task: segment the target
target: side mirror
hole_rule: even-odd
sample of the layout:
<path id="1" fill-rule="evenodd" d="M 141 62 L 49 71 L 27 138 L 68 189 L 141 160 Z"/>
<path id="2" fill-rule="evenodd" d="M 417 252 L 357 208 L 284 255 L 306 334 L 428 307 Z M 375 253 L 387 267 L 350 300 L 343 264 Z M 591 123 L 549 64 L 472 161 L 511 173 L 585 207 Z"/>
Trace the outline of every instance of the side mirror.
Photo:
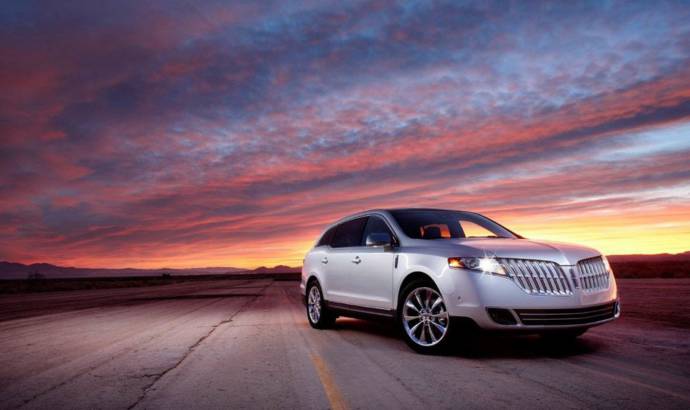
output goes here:
<path id="1" fill-rule="evenodd" d="M 370 233 L 366 238 L 366 247 L 379 247 L 390 248 L 392 245 L 392 239 L 390 233 Z"/>

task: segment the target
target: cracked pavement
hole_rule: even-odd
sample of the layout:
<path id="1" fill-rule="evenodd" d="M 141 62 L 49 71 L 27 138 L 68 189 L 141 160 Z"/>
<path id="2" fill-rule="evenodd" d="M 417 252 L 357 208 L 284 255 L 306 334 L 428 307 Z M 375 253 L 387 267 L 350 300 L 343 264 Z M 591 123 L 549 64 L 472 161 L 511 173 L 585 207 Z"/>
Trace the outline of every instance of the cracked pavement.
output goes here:
<path id="1" fill-rule="evenodd" d="M 446 356 L 421 356 L 411 352 L 389 324 L 341 318 L 334 329 L 318 332 L 307 325 L 296 282 L 247 279 L 198 282 L 147 288 L 64 292 L 30 296 L 19 309 L 18 295 L 0 297 L 0 389 L 0 409 L 51 409 L 262 408 L 376 408 L 448 407 L 491 408 L 521 407 L 552 408 L 555 403 L 564 408 L 688 408 L 690 404 L 690 329 L 678 317 L 687 317 L 690 280 L 644 281 L 620 281 L 624 310 L 623 320 L 591 330 L 580 340 L 567 346 L 552 346 L 535 337 L 484 336 L 475 348 Z M 656 320 L 653 309 L 663 312 L 663 320 Z"/>

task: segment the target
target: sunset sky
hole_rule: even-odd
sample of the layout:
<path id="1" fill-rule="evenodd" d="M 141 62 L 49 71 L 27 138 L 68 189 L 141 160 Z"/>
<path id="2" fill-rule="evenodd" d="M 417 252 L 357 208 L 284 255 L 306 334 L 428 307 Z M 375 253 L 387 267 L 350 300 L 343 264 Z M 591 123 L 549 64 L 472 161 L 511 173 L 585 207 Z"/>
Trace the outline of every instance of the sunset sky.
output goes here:
<path id="1" fill-rule="evenodd" d="M 370 208 L 424 206 L 472 210 L 486 214 L 526 237 L 584 243 L 610 254 L 678 252 L 690 250 L 690 3 L 654 1 L 538 5 L 532 2 L 496 3 L 346 2 L 112 1 L 39 2 L 19 0 L 0 4 L 0 260 L 95 267 L 163 267 L 297 265 L 325 225 L 346 214 Z"/>

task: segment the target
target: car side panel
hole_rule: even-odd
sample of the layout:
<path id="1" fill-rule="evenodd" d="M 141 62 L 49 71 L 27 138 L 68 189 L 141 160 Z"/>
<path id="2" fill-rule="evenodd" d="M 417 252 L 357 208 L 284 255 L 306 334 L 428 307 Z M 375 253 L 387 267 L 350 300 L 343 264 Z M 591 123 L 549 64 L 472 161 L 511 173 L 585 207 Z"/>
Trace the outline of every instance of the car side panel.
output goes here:
<path id="1" fill-rule="evenodd" d="M 408 276 L 415 273 L 421 273 L 431 278 L 442 293 L 446 290 L 454 288 L 454 281 L 448 280 L 447 276 L 440 274 L 447 265 L 447 257 L 433 254 L 415 252 L 415 249 L 400 248 L 398 256 L 398 267 L 394 270 L 393 287 L 393 309 L 397 308 L 397 299 L 403 283 Z"/>
<path id="2" fill-rule="evenodd" d="M 327 301 L 348 304 L 355 304 L 356 298 L 353 294 L 350 283 L 351 279 L 350 273 L 354 265 L 350 262 L 354 255 L 351 248 L 328 248 L 327 253 L 328 262 L 325 267 L 326 279 L 327 286 L 324 289 Z"/>
<path id="3" fill-rule="evenodd" d="M 300 289 L 303 296 L 306 296 L 306 285 L 310 277 L 315 277 L 319 282 L 325 293 L 329 285 L 327 275 L 325 271 L 326 265 L 320 262 L 322 259 L 327 256 L 327 247 L 317 247 L 308 252 L 304 259 L 301 278 Z"/>
<path id="4" fill-rule="evenodd" d="M 352 295 L 351 294 L 353 304 L 370 308 L 389 310 L 393 308 L 392 292 L 393 282 L 393 268 L 395 252 L 378 247 L 359 247 L 352 253 L 352 257 L 358 257 L 360 262 L 356 264 L 350 260 L 350 265 L 348 282 Z"/>

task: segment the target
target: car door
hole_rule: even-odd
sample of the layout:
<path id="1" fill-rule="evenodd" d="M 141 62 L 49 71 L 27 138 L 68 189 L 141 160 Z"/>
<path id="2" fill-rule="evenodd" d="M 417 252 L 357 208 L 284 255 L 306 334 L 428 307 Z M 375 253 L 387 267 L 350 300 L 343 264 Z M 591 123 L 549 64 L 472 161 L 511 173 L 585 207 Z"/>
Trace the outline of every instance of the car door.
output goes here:
<path id="1" fill-rule="evenodd" d="M 349 275 L 350 285 L 357 305 L 370 308 L 386 310 L 392 309 L 394 260 L 396 253 L 390 246 L 366 246 L 367 235 L 387 233 L 392 238 L 395 237 L 383 218 L 372 214 L 368 219 L 362 235 L 361 247 L 352 248 L 352 252 L 348 257 L 353 265 Z"/>
<path id="2" fill-rule="evenodd" d="M 336 228 L 330 249 L 328 250 L 326 266 L 327 278 L 327 285 L 326 296 L 328 301 L 349 305 L 357 305 L 359 299 L 353 286 L 352 275 L 357 265 L 354 261 L 355 251 L 361 247 L 361 240 L 363 231 L 367 221 L 367 217 L 360 217 L 342 223 Z"/>

